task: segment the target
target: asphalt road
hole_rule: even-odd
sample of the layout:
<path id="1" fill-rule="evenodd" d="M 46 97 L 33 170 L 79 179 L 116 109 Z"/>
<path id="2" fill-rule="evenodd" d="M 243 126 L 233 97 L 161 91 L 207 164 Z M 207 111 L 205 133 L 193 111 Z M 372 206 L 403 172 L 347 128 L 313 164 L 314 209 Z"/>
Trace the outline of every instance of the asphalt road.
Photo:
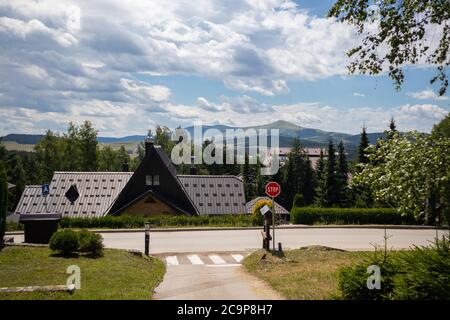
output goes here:
<path id="1" fill-rule="evenodd" d="M 212 231 L 198 231 L 152 232 L 150 238 L 150 253 L 212 252 L 231 251 L 252 251 L 262 246 L 261 232 L 257 230 L 214 230 Z M 350 250 L 372 250 L 374 244 L 383 245 L 384 229 L 356 228 L 301 228 L 299 229 L 287 229 L 277 230 L 275 240 L 282 243 L 284 249 L 290 249 L 310 245 L 321 245 Z M 432 229 L 387 229 L 389 248 L 403 249 L 415 245 L 426 245 L 436 237 L 436 231 Z M 115 232 L 113 233 L 102 233 L 106 247 L 113 248 L 144 250 L 144 232 Z M 15 242 L 22 242 L 24 237 L 15 235 Z M 439 235 L 447 231 L 440 230 Z"/>

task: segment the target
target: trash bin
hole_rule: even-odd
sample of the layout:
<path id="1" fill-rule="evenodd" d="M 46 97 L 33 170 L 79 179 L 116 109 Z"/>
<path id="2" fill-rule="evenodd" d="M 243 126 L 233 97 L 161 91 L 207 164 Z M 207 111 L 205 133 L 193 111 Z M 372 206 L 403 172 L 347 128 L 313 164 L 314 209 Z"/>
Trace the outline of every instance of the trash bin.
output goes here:
<path id="1" fill-rule="evenodd" d="M 48 244 L 51 237 L 57 230 L 58 224 L 61 220 L 61 214 L 54 213 L 50 214 L 46 213 L 47 214 L 20 214 L 19 222 L 24 224 L 25 234 L 25 243 Z"/>

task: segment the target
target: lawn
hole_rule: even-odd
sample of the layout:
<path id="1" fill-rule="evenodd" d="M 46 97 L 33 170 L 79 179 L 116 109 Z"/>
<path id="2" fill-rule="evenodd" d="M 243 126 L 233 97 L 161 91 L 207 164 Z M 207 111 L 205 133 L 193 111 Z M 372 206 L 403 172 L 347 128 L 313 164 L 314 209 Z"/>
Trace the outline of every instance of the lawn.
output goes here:
<path id="1" fill-rule="evenodd" d="M 35 247 L 5 247 L 0 253 L 0 287 L 12 287 L 50 285 L 64 285 L 69 275 L 65 273 L 69 265 L 79 265 L 81 272 L 81 289 L 71 294 L 65 292 L 45 293 L 40 292 L 22 293 L 0 293 L 0 299 L 90 299 L 151 299 L 155 287 L 162 281 L 165 270 L 164 264 L 156 258 L 138 257 L 124 250 L 110 249 L 105 249 L 103 257 L 93 258 L 82 256 L 68 258 L 53 256 L 51 251 L 47 248 Z"/>
<path id="2" fill-rule="evenodd" d="M 336 299 L 340 298 L 338 287 L 338 271 L 340 267 L 351 264 L 356 260 L 360 258 L 365 253 L 359 252 L 347 252 L 335 250 L 329 250 L 323 247 L 311 247 L 285 251 L 282 255 L 267 253 L 266 258 L 261 259 L 265 251 L 261 250 L 254 253 L 245 258 L 244 263 L 246 270 L 268 283 L 277 291 L 287 299 L 304 300 L 313 300 Z"/>

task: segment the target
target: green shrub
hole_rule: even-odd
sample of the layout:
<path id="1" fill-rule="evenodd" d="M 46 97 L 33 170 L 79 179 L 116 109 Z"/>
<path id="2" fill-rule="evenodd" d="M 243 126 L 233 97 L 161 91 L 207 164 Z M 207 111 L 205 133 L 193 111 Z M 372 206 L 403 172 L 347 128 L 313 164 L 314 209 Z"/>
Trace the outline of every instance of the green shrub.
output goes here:
<path id="1" fill-rule="evenodd" d="M 61 221 L 60 226 L 63 228 L 105 228 L 110 229 L 143 228 L 145 223 L 149 222 L 152 227 L 180 227 L 213 226 L 224 227 L 228 226 L 239 227 L 252 226 L 252 219 L 251 215 L 220 215 L 210 216 L 206 215 L 198 216 L 188 216 L 184 215 L 172 216 L 164 216 L 146 217 L 137 215 L 133 216 L 128 215 L 122 216 L 107 216 L 96 218 L 72 218 L 64 217 Z"/>
<path id="2" fill-rule="evenodd" d="M 103 239 L 101 235 L 91 232 L 88 231 L 84 229 L 78 232 L 79 242 L 79 246 L 78 251 L 81 252 L 85 253 L 89 253 L 95 256 L 102 256 L 103 254 Z"/>
<path id="3" fill-rule="evenodd" d="M 293 204 L 292 207 L 301 207 L 305 206 L 305 203 L 303 195 L 300 193 L 296 193 L 293 200 Z"/>
<path id="4" fill-rule="evenodd" d="M 433 299 L 446 300 L 450 299 L 450 248 L 448 236 L 427 247 L 416 247 L 410 251 L 390 252 L 385 256 L 379 252 L 369 255 L 362 260 L 352 266 L 342 268 L 339 272 L 339 287 L 343 298 L 348 299 L 381 300 L 381 299 L 402 300 L 428 300 Z M 367 273 L 367 267 L 371 265 L 376 265 L 380 267 L 381 273 L 381 290 L 374 289 L 370 291 L 367 287 L 367 279 L 371 275 Z"/>
<path id="5" fill-rule="evenodd" d="M 79 247 L 79 237 L 75 231 L 69 229 L 61 230 L 54 233 L 51 238 L 49 244 L 50 250 L 57 251 L 63 254 L 69 254 L 73 253 L 77 251 Z"/>
<path id="6" fill-rule="evenodd" d="M 413 224 L 415 220 L 400 215 L 395 208 L 327 208 L 305 207 L 294 207 L 291 211 L 291 222 L 295 224 L 390 224 L 394 225 L 405 224 Z"/>
<path id="7" fill-rule="evenodd" d="M 400 262 L 401 272 L 395 279 L 396 283 L 391 297 L 392 299 L 411 300 L 450 299 L 450 253 L 449 238 L 444 238 L 431 247 L 418 247 L 411 251 L 404 253 Z"/>
<path id="8" fill-rule="evenodd" d="M 268 199 L 263 198 L 263 199 L 258 200 L 254 206 L 252 214 L 252 221 L 253 225 L 258 226 L 260 226 L 264 224 L 264 216 L 261 214 L 260 209 L 267 205 L 270 208 L 272 208 L 272 201 Z"/>
<path id="9" fill-rule="evenodd" d="M 380 253 L 376 252 L 375 254 L 366 256 L 362 261 L 353 266 L 342 268 L 339 272 L 339 286 L 343 299 L 354 300 L 386 300 L 393 291 L 393 287 L 396 265 L 393 263 L 394 257 L 385 257 Z M 368 273 L 368 266 L 375 265 L 379 267 L 381 276 L 380 279 L 381 285 L 381 289 L 368 289 L 367 285 L 367 281 L 371 273 Z"/>

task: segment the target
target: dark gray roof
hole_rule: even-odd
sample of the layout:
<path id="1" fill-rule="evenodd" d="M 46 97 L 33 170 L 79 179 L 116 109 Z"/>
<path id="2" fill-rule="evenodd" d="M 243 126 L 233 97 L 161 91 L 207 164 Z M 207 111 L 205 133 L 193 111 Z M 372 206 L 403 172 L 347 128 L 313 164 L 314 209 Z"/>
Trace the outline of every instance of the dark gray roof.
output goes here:
<path id="1" fill-rule="evenodd" d="M 246 204 L 246 212 L 250 214 L 252 214 L 255 206 L 258 201 L 262 199 L 268 200 L 272 200 L 268 197 L 258 197 L 250 201 Z M 289 211 L 287 210 L 275 201 L 274 203 L 275 207 L 276 214 L 289 214 Z"/>
<path id="2" fill-rule="evenodd" d="M 59 213 L 64 216 L 73 217 L 99 217 L 106 214 L 120 192 L 129 180 L 133 173 L 131 172 L 55 172 L 50 185 L 50 194 L 45 198 L 41 196 L 41 186 L 26 186 L 15 212 L 19 214 L 54 213 Z M 79 193 L 78 199 L 72 204 L 64 195 L 74 183 Z"/>
<path id="3" fill-rule="evenodd" d="M 245 198 L 243 181 L 235 176 L 221 175 L 177 175 L 184 188 L 198 209 L 199 214 L 243 214 L 246 212 L 245 207 Z"/>

